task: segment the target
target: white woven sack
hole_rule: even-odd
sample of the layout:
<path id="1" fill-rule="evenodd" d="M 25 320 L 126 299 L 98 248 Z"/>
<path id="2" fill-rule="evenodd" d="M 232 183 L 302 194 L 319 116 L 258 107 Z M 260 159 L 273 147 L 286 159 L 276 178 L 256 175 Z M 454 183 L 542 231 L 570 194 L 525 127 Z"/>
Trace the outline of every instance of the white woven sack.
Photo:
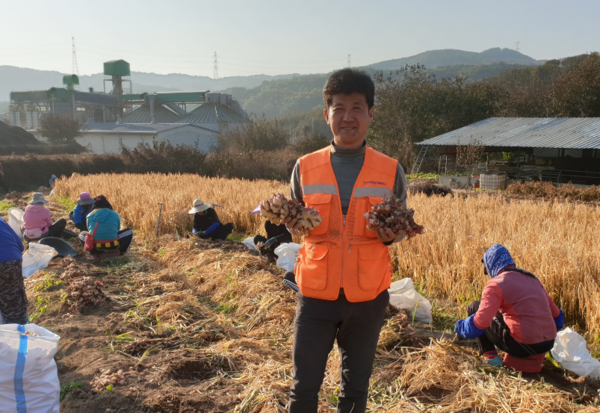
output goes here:
<path id="1" fill-rule="evenodd" d="M 278 246 L 274 251 L 274 252 L 278 257 L 276 264 L 279 267 L 289 272 L 294 271 L 295 264 L 299 254 L 299 250 L 301 249 L 301 245 L 296 243 L 283 243 Z"/>
<path id="2" fill-rule="evenodd" d="M 409 278 L 405 278 L 398 281 L 393 282 L 388 290 L 390 297 L 390 304 L 398 309 L 403 309 L 409 311 L 414 319 L 414 321 L 430 324 L 433 322 L 432 317 L 432 306 L 430 302 L 416 291 L 412 279 Z"/>
<path id="3" fill-rule="evenodd" d="M 23 254 L 22 271 L 23 277 L 26 278 L 32 275 L 36 272 L 45 269 L 50 261 L 57 255 L 57 251 L 50 246 L 37 243 L 29 243 L 29 249 Z"/>
<path id="4" fill-rule="evenodd" d="M 0 325 L 0 410 L 4 413 L 60 413 L 60 386 L 58 378 L 56 364 L 53 358 L 58 348 L 59 336 L 45 329 L 34 324 L 23 325 L 13 324 Z M 36 335 L 24 335 L 25 331 Z"/>

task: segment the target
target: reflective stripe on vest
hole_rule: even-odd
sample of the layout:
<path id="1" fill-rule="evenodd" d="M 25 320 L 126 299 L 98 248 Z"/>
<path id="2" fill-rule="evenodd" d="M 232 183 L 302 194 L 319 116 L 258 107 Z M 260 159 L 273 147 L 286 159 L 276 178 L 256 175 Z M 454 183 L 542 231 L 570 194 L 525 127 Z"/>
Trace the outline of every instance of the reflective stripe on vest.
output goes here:
<path id="1" fill-rule="evenodd" d="M 307 297 L 329 300 L 338 299 L 340 288 L 344 287 L 345 297 L 352 302 L 368 301 L 374 299 L 383 291 L 388 288 L 391 282 L 389 248 L 379 241 L 374 231 L 367 230 L 364 215 L 372 206 L 381 202 L 384 196 L 390 196 L 393 190 L 398 162 L 368 147 L 367 146 L 363 166 L 354 186 L 347 214 L 344 220 L 337 182 L 331 164 L 330 146 L 323 149 L 300 158 L 300 177 L 305 204 L 318 210 L 323 219 L 322 223 L 313 230 L 305 237 L 296 266 L 296 279 L 302 294 Z"/>

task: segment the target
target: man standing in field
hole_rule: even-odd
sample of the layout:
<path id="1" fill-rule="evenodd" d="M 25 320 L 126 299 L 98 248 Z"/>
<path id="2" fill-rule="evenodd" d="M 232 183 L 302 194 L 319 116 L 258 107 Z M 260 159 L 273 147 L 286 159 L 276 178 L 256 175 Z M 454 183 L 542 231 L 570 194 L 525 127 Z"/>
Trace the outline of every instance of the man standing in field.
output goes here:
<path id="1" fill-rule="evenodd" d="M 323 89 L 325 107 L 324 116 L 334 135 L 334 140 L 330 146 L 302 157 L 296 162 L 291 181 L 291 195 L 294 200 L 317 209 L 323 218 L 322 223 L 306 236 L 295 269 L 299 289 L 294 331 L 293 357 L 294 375 L 289 405 L 289 413 L 316 413 L 318 408 L 318 393 L 323 380 L 328 356 L 337 338 L 341 359 L 341 381 L 337 411 L 345 413 L 360 413 L 366 411 L 369 382 L 379 336 L 389 298 L 387 290 L 391 281 L 389 250 L 387 246 L 404 237 L 404 233 L 395 233 L 389 229 L 373 231 L 367 229 L 364 215 L 372 206 L 381 202 L 384 196 L 394 195 L 406 202 L 406 179 L 402 168 L 397 161 L 366 146 L 365 134 L 373 119 L 375 87 L 370 77 L 363 72 L 346 69 L 333 73 Z M 291 232 L 297 230 L 295 220 L 286 223 Z"/>

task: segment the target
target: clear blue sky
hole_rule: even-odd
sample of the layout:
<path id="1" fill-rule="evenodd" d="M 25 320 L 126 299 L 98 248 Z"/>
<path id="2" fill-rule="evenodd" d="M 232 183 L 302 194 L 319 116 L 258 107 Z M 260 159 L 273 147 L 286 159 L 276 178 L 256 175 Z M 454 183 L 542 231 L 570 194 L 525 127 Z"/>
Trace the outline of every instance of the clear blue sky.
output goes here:
<path id="1" fill-rule="evenodd" d="M 213 52 L 218 52 L 219 77 L 256 74 L 321 73 L 346 66 L 349 53 L 354 67 L 412 55 L 429 50 L 451 48 L 479 52 L 492 47 L 514 48 L 519 40 L 521 52 L 537 59 L 559 58 L 600 50 L 600 1 L 592 0 L 423 0 L 419 1 L 391 0 L 302 0 L 298 1 L 272 0 L 76 0 L 0 0 L 1 23 L 0 28 L 0 64 L 66 72 L 71 72 L 71 36 L 75 37 L 80 75 L 102 72 L 103 61 L 122 58 L 130 62 L 132 70 L 159 73 L 179 73 L 213 76 Z"/>

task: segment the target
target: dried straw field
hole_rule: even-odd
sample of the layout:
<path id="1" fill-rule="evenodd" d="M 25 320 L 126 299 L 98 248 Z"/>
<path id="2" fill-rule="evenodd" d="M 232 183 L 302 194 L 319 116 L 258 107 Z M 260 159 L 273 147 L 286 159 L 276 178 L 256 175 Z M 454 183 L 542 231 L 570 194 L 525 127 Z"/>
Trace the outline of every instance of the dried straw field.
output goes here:
<path id="1" fill-rule="evenodd" d="M 478 297 L 488 279 L 482 272 L 481 258 L 484 251 L 494 243 L 502 243 L 511 251 L 518 265 L 538 275 L 555 301 L 564 309 L 571 323 L 577 323 L 592 333 L 592 337 L 600 336 L 600 249 L 597 241 L 600 237 L 600 210 L 599 206 L 551 201 L 507 200 L 500 196 L 480 194 L 476 196 L 438 197 L 415 195 L 409 196 L 409 206 L 415 210 L 415 220 L 427 228 L 426 234 L 393 246 L 395 266 L 400 276 L 413 278 L 430 297 L 448 297 L 465 309 L 469 302 Z M 56 195 L 74 200 L 82 190 L 105 195 L 120 214 L 125 224 L 147 238 L 155 234 L 158 216 L 158 202 L 165 202 L 161 226 L 161 234 L 181 233 L 191 229 L 191 220 L 187 212 L 195 198 L 221 205 L 217 210 L 222 221 L 234 223 L 236 230 L 243 233 L 254 234 L 261 230 L 260 218 L 249 214 L 260 201 L 276 191 L 289 192 L 288 186 L 276 181 L 253 181 L 199 177 L 195 175 L 166 175 L 158 174 L 136 175 L 103 175 L 75 176 L 57 183 Z"/>
<path id="2" fill-rule="evenodd" d="M 55 193 L 58 197 L 68 197 L 75 201 L 80 192 L 87 191 L 95 195 L 104 194 L 119 213 L 124 224 L 136 229 L 139 234 L 147 236 L 155 235 L 160 201 L 165 203 L 161 220 L 161 234 L 166 234 L 191 230 L 192 222 L 188 213 L 195 198 L 223 206 L 216 210 L 222 222 L 232 222 L 238 231 L 253 233 L 260 229 L 260 219 L 249 214 L 261 201 L 273 192 L 289 191 L 288 187 L 277 181 L 226 179 L 202 177 L 188 174 L 180 175 L 146 174 L 100 174 L 87 176 L 77 175 L 58 181 Z"/>
<path id="3" fill-rule="evenodd" d="M 107 174 L 59 180 L 50 208 L 54 219 L 65 218 L 69 211 L 62 206 L 73 202 L 81 191 L 106 195 L 125 223 L 136 231 L 136 240 L 128 256 L 90 261 L 83 257 L 52 261 L 50 267 L 26 280 L 30 318 L 62 336 L 56 358 L 62 393 L 62 413 L 177 412 L 285 413 L 292 374 L 291 353 L 296 296 L 280 281 L 283 271 L 237 242 L 213 242 L 184 237 L 192 225 L 188 211 L 195 197 L 224 206 L 217 210 L 222 220 L 233 222 L 239 234 L 253 234 L 262 226 L 250 210 L 274 191 L 288 191 L 287 186 L 279 182 L 212 179 L 189 175 L 113 175 Z M 492 243 L 501 242 L 513 251 L 518 264 L 536 273 L 571 317 L 567 325 L 578 322 L 581 331 L 600 332 L 597 318 L 599 254 L 595 241 L 600 235 L 598 207 L 548 201 L 508 201 L 500 196 L 429 197 L 411 194 L 409 201 L 417 222 L 426 226 L 426 234 L 392 247 L 396 276 L 411 276 L 434 302 L 434 326 L 411 326 L 409 314 L 389 308 L 379 343 L 373 372 L 368 409 L 373 412 L 537 412 L 595 412 L 600 406 L 600 382 L 572 375 L 547 360 L 541 375 L 524 375 L 488 366 L 468 343 L 453 341 L 453 334 L 443 326 L 454 322 L 469 301 L 478 296 L 487 279 L 481 270 L 481 253 Z M 63 301 L 70 284 L 68 275 L 77 273 L 102 282 L 107 301 L 75 312 Z M 339 357 L 336 349 L 331 353 L 319 401 L 319 413 L 335 412 L 339 379 Z M 165 202 L 160 237 L 155 237 L 159 202 Z M 16 194 L 11 201 L 23 207 L 31 194 Z"/>

